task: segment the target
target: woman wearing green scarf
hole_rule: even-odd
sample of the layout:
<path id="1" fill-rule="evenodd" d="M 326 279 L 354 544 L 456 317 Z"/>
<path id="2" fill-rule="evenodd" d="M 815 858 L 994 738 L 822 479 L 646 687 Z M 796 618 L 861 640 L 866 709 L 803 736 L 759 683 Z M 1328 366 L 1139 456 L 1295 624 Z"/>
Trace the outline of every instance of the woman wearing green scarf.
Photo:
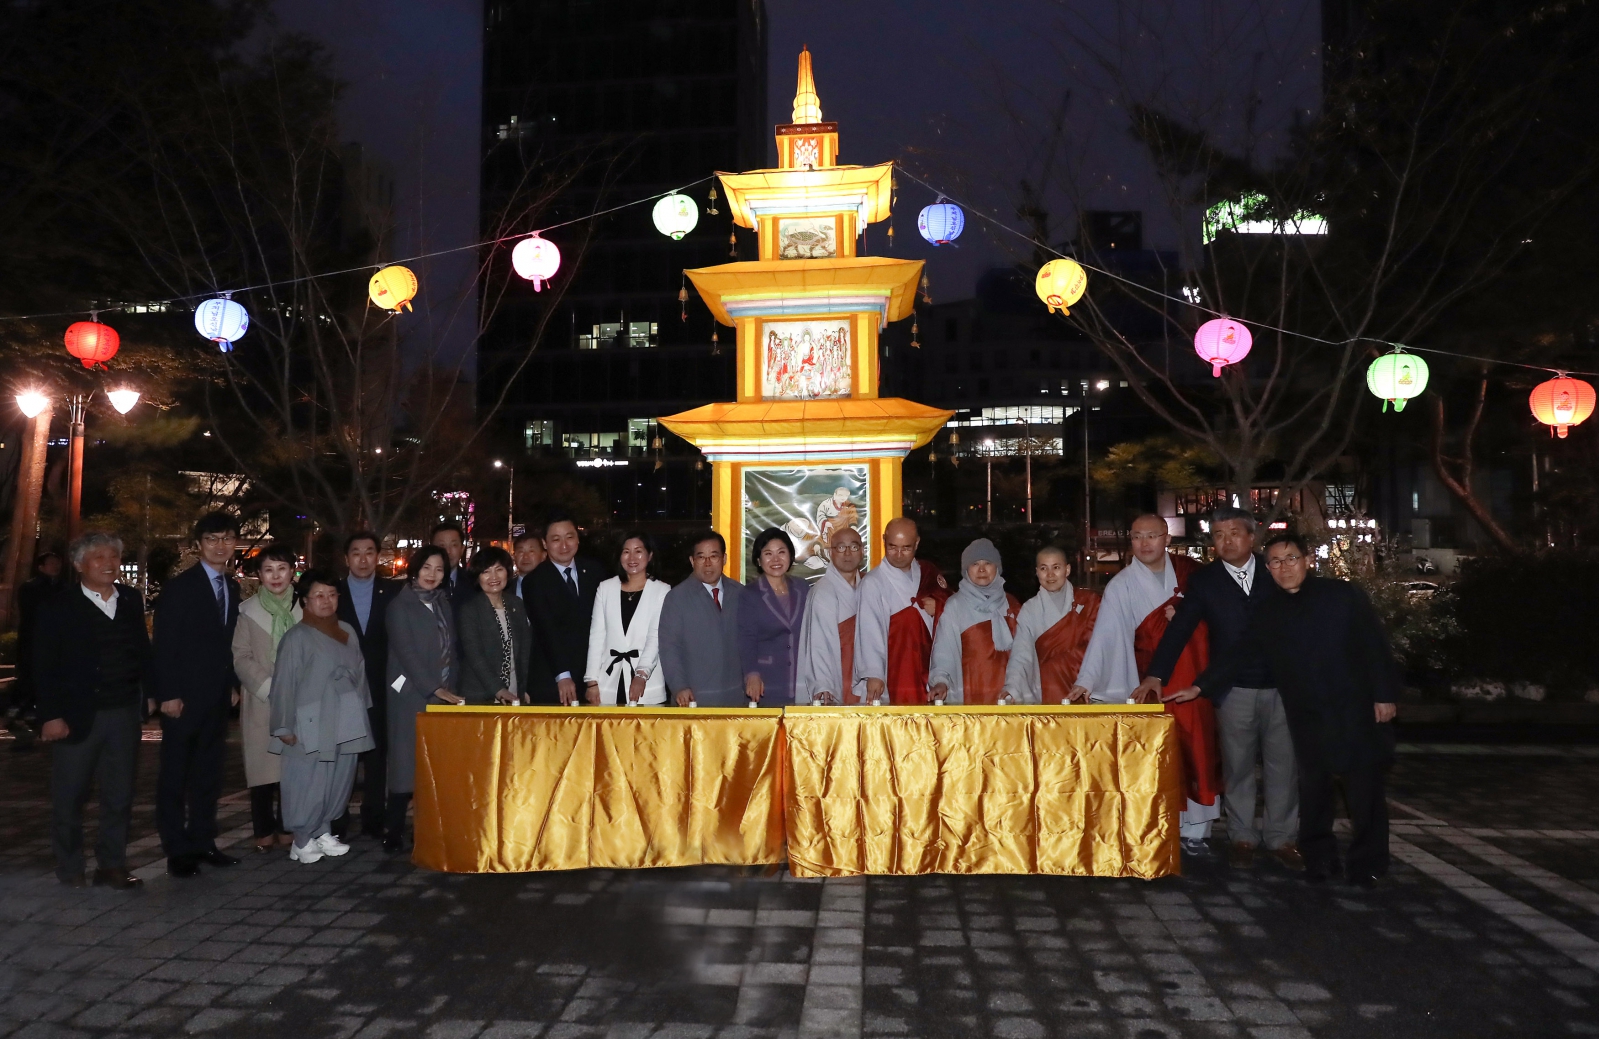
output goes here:
<path id="1" fill-rule="evenodd" d="M 240 716 L 246 778 L 250 791 L 256 851 L 262 852 L 291 843 L 293 837 L 283 832 L 278 798 L 282 759 L 270 752 L 269 697 L 277 648 L 285 633 L 302 618 L 301 607 L 296 603 L 293 587 L 297 557 L 293 550 L 275 543 L 259 554 L 260 586 L 256 594 L 241 603 L 232 646 L 235 670 L 241 684 Z"/>

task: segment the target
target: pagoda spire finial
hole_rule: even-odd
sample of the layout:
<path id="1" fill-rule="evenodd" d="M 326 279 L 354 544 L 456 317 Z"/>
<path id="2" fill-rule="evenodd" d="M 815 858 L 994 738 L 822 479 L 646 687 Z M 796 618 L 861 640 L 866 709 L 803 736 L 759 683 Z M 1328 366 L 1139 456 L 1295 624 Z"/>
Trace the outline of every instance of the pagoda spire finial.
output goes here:
<path id="1" fill-rule="evenodd" d="M 822 116 L 819 99 L 815 88 L 810 55 L 807 46 L 803 48 L 798 60 L 798 71 L 797 88 L 793 103 L 792 122 L 796 124 L 813 124 L 822 122 Z"/>

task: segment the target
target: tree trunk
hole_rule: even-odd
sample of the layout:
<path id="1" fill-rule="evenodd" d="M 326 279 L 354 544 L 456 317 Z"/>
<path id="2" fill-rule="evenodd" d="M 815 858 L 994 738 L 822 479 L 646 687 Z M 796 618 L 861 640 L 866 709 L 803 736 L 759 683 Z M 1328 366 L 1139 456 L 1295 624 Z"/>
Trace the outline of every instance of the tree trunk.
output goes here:
<path id="1" fill-rule="evenodd" d="M 1445 421 L 1445 407 L 1442 393 L 1432 393 L 1432 429 L 1431 456 L 1434 469 L 1441 482 L 1488 534 L 1499 548 L 1510 555 L 1519 551 L 1516 543 L 1492 515 L 1488 506 L 1475 495 L 1472 484 L 1474 472 L 1473 441 L 1483 414 L 1489 381 L 1484 375 L 1479 381 L 1471 417 L 1462 433 L 1461 455 L 1457 460 L 1444 457 L 1443 444 Z"/>

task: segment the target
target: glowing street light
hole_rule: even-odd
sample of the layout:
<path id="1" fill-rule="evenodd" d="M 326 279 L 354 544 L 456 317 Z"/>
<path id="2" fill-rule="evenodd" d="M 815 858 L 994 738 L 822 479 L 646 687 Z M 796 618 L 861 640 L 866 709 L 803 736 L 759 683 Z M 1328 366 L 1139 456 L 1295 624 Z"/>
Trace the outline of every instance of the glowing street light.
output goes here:
<path id="1" fill-rule="evenodd" d="M 49 401 L 47 397 L 36 391 L 26 391 L 16 396 L 16 403 L 25 417 L 31 420 L 39 415 L 48 405 Z"/>
<path id="2" fill-rule="evenodd" d="M 126 388 L 122 388 L 110 391 L 105 394 L 115 410 L 120 414 L 125 415 L 139 402 L 141 395 L 139 391 Z"/>

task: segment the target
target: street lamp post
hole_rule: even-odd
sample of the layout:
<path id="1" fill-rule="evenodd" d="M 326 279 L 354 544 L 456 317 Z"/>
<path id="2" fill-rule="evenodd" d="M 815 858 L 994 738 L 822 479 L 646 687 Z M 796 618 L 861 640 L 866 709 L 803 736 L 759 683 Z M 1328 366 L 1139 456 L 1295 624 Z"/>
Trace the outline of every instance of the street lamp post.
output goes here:
<path id="1" fill-rule="evenodd" d="M 69 544 L 77 539 L 81 532 L 81 504 L 86 410 L 93 394 L 73 393 L 66 401 L 69 414 L 69 467 L 67 533 Z M 26 416 L 45 413 L 43 421 L 48 422 L 49 397 L 34 391 L 17 395 L 18 406 Z M 142 395 L 137 391 L 125 387 L 105 392 L 107 399 L 119 414 L 127 414 L 137 403 Z"/>
<path id="2" fill-rule="evenodd" d="M 496 469 L 506 469 L 508 476 L 507 523 L 507 548 L 514 547 L 515 540 L 514 529 L 514 465 L 506 465 L 502 460 L 496 460 L 492 463 Z"/>

